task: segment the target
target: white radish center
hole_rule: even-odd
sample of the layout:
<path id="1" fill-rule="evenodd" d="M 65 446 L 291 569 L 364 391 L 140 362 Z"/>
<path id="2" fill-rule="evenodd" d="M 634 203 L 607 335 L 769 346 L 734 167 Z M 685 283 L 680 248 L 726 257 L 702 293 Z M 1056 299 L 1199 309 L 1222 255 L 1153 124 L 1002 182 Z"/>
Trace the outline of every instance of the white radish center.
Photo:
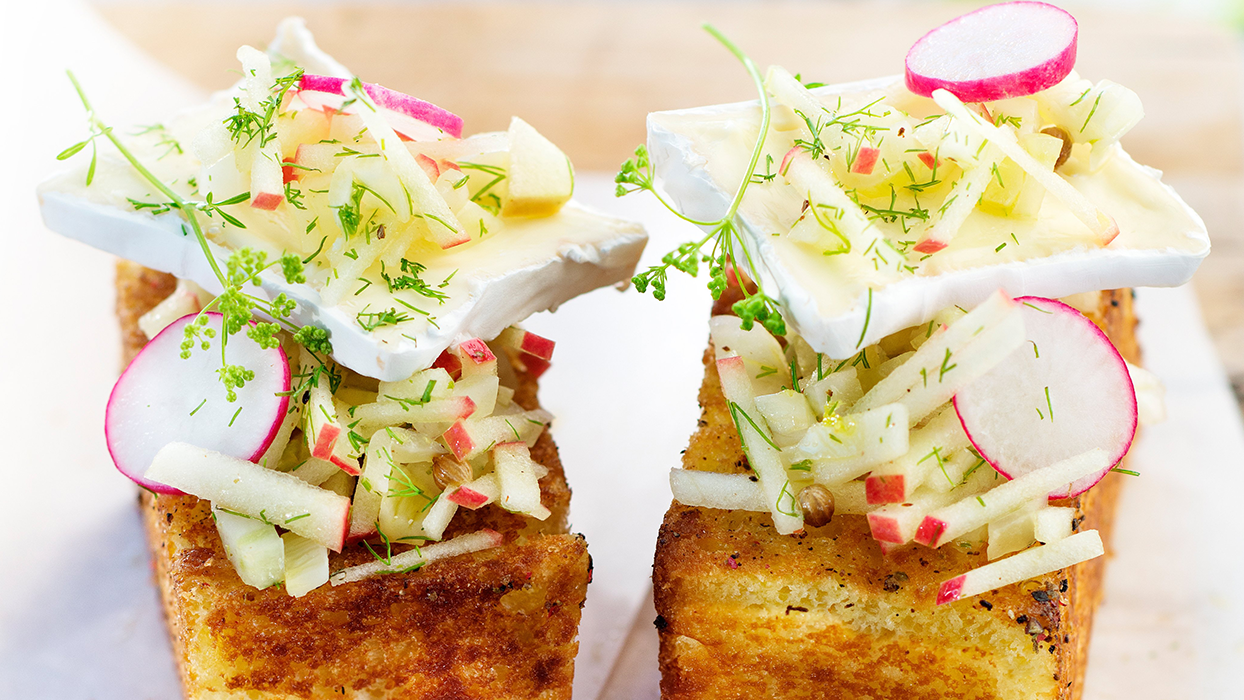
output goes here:
<path id="1" fill-rule="evenodd" d="M 965 430 L 978 450 L 1003 475 L 1014 478 L 1095 448 L 1105 449 L 1114 465 L 1124 456 L 1135 434 L 1137 410 L 1134 391 L 1124 361 L 1099 329 L 1079 312 L 1057 301 L 1032 297 L 1020 298 L 1027 341 L 992 370 L 960 391 L 954 402 Z M 1052 496 L 1076 495 L 1095 484 L 1106 471 L 1078 480 L 1069 492 L 1062 490 Z"/>
<path id="2" fill-rule="evenodd" d="M 289 366 L 281 348 L 265 349 L 242 333 L 229 338 L 226 357 L 229 364 L 240 364 L 256 375 L 237 391 L 237 401 L 229 402 L 217 371 L 221 368 L 221 316 L 213 312 L 206 327 L 217 331 L 209 351 L 196 346 L 187 360 L 180 357 L 184 328 L 196 317 L 192 314 L 172 323 L 148 343 L 120 377 L 110 398 L 105 419 L 108 448 L 118 468 L 132 479 L 150 487 L 142 478 L 159 449 L 172 442 L 185 442 L 241 459 L 256 460 L 269 445 L 283 418 L 289 399 L 276 395 L 289 389 L 290 381 Z"/>

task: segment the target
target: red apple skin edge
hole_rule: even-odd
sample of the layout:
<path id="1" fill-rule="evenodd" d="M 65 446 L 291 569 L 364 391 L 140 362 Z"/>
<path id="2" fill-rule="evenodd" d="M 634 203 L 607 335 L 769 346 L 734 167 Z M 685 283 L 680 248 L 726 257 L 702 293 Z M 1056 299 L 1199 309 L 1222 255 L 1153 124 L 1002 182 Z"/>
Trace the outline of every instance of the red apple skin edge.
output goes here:
<path id="1" fill-rule="evenodd" d="M 447 430 L 442 434 L 442 438 L 447 446 L 458 460 L 462 460 L 473 449 L 474 445 L 468 433 L 462 420 L 458 420 Z"/>
<path id="2" fill-rule="evenodd" d="M 461 487 L 449 497 L 450 501 L 460 506 L 473 510 L 477 509 L 488 503 L 488 499 L 485 495 L 467 487 Z"/>
<path id="3" fill-rule="evenodd" d="M 251 207 L 263 210 L 272 211 L 276 209 L 284 199 L 283 195 L 274 193 L 259 193 L 251 201 Z"/>
<path id="4" fill-rule="evenodd" d="M 962 575 L 946 581 L 939 587 L 936 603 L 938 605 L 949 603 L 959 599 L 963 587 L 965 582 L 965 577 Z"/>

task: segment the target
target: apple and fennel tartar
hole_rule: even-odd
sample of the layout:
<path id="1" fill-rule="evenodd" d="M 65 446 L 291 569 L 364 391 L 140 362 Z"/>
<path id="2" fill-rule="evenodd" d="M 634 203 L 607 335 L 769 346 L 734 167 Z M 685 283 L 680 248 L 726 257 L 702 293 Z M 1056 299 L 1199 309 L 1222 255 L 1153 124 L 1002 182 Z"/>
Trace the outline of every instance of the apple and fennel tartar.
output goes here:
<path id="1" fill-rule="evenodd" d="M 694 274 L 707 262 L 714 299 L 734 289 L 733 314 L 712 319 L 714 370 L 747 461 L 716 471 L 673 470 L 674 499 L 684 505 L 767 512 L 777 533 L 792 534 L 827 523 L 834 513 L 863 514 L 885 553 L 907 544 L 987 543 L 989 564 L 943 582 L 937 602 L 947 603 L 1100 556 L 1105 549 L 1096 531 L 1074 532 L 1074 509 L 1049 502 L 1080 495 L 1117 467 L 1132 444 L 1138 423 L 1161 418 L 1161 386 L 1152 375 L 1125 362 L 1110 340 L 1079 310 L 1051 296 L 1095 307 L 1104 288 L 1182 284 L 1209 252 L 1203 221 L 1151 170 L 1134 163 L 1118 142 L 1144 115 L 1137 94 L 1108 80 L 1094 84 L 1073 73 L 1077 25 L 1069 13 L 1046 4 L 1017 2 L 986 7 L 931 31 L 907 53 L 907 76 L 834 86 L 808 84 L 777 65 L 765 74 L 718 32 L 707 28 L 741 60 L 761 93 L 758 101 L 650 114 L 649 139 L 617 173 L 617 196 L 648 190 L 676 215 L 706 230 L 633 279 L 661 300 L 670 271 Z M 1027 22 L 1034 34 L 1021 45 L 1002 39 Z"/>
<path id="2" fill-rule="evenodd" d="M 1173 286 L 1186 282 L 1210 248 L 1204 223 L 1151 169 L 1133 162 L 1118 142 L 1144 115 L 1137 94 L 1111 81 L 1089 82 L 1072 73 L 1058 84 L 1035 94 L 967 106 L 943 90 L 936 100 L 909 92 L 901 76 L 841 85 L 807 87 L 784 69 L 774 66 L 764 80 L 773 108 L 759 163 L 738 212 L 742 236 L 763 287 L 770 286 L 792 326 L 816 347 L 840 358 L 902 328 L 924 323 L 948 305 L 974 306 L 995 290 L 1054 297 L 1123 286 Z M 761 121 L 761 104 L 749 102 L 650 114 L 648 152 L 654 172 L 672 201 L 692 218 L 709 218 L 723 210 L 747 169 Z"/>
<path id="3" fill-rule="evenodd" d="M 457 510 L 497 506 L 544 521 L 540 482 L 549 472 L 530 453 L 552 416 L 514 401 L 519 374 L 536 379 L 549 365 L 555 343 L 514 325 L 532 313 L 630 277 L 647 238 L 641 228 L 573 203 L 574 171 L 564 152 L 517 117 L 506 131 L 462 137 L 462 119 L 440 107 L 359 79 L 318 49 L 299 20 L 286 20 L 268 53 L 244 46 L 238 53 L 243 77 L 235 87 L 166 123 L 123 135 L 101 119 L 71 74 L 88 115 L 91 136 L 60 154 L 82 164 L 42 184 L 39 193 L 45 220 L 51 229 L 180 278 L 175 291 L 138 321 L 149 341 L 114 386 L 106 417 L 106 437 L 116 466 L 136 483 L 156 493 L 188 493 L 209 501 L 226 553 L 244 582 L 257 588 L 279 584 L 296 597 L 322 585 L 417 568 L 436 559 L 501 545 L 504 537 L 488 528 L 442 541 Z M 373 562 L 329 572 L 329 553 L 360 541 L 376 556 Z"/>

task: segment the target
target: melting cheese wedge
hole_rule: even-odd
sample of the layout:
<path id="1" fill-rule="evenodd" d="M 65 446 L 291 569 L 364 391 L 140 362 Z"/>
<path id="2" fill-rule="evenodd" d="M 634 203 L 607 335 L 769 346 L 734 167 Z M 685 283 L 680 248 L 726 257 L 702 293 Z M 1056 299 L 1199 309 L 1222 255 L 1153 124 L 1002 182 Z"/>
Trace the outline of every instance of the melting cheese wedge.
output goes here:
<path id="1" fill-rule="evenodd" d="M 351 299 L 338 306 L 321 306 L 319 293 L 309 284 L 287 284 L 276 269 L 262 273 L 262 291 L 270 300 L 282 292 L 298 303 L 291 320 L 300 325 L 315 325 L 328 329 L 337 361 L 355 371 L 384 381 L 398 381 L 429 365 L 451 344 L 469 337 L 494 338 L 507 327 L 539 311 L 550 309 L 584 292 L 629 280 L 648 237 L 641 226 L 600 214 L 572 202 L 551 217 L 510 221 L 504 234 L 428 255 L 424 279 L 441 280 L 454 273 L 443 290 L 450 298 L 442 305 L 428 307 L 436 317 L 416 330 L 399 326 L 364 332 L 355 316 L 367 304 Z M 183 232 L 184 221 L 176 212 L 156 216 L 94 201 L 72 182 L 77 172 L 47 182 L 39 191 L 44 221 L 50 229 L 105 251 L 197 283 L 214 294 L 222 290 L 195 238 Z M 213 242 L 212 251 L 222 267 L 229 251 Z"/>
<path id="2" fill-rule="evenodd" d="M 954 304 L 971 309 L 999 288 L 1011 295 L 1061 297 L 1088 291 L 1134 286 L 1176 286 L 1187 281 L 1211 248 L 1203 220 L 1152 169 L 1138 164 L 1116 144 L 1091 168 L 1058 175 L 1117 222 L 1120 234 L 1105 247 L 1091 241 L 1082 223 L 1055 197 L 1046 195 L 1036 218 L 998 216 L 978 209 L 969 215 L 948 247 L 928 257 L 909 254 L 904 262 L 912 268 L 895 279 L 871 283 L 848 264 L 788 235 L 804 204 L 803 196 L 777 176 L 751 183 L 740 210 L 745 239 L 767 292 L 780 300 L 794 329 L 818 351 L 842 359 L 898 330 L 928 321 L 939 310 Z M 760 103 L 755 101 L 649 114 L 648 148 L 662 186 L 687 216 L 713 221 L 725 211 L 745 171 L 760 128 Z M 811 91 L 827 109 L 871 104 L 878 99 L 901 104 L 914 124 L 941 111 L 932 101 L 906 93 L 900 76 L 820 88 Z M 797 139 L 807 139 L 805 123 L 775 100 L 771 127 L 761 161 L 772 175 Z"/>
<path id="3" fill-rule="evenodd" d="M 348 265 L 326 266 L 332 243 L 307 256 L 325 228 L 338 225 L 326 213 L 308 225 L 269 207 L 239 205 L 233 209 L 243 226 L 226 225 L 217 217 L 200 216 L 212 255 L 222 269 L 232 251 L 245 247 L 264 252 L 272 261 L 288 250 L 316 263 L 307 266 L 308 283 L 287 284 L 278 266 L 261 273 L 261 288 L 246 287 L 245 292 L 271 300 L 282 293 L 297 303 L 290 320 L 299 326 L 314 325 L 328 330 L 336 361 L 359 373 L 385 381 L 399 381 L 432 364 L 445 348 L 471 337 L 490 339 L 537 311 L 552 309 L 571 298 L 600 287 L 626 282 L 632 274 L 648 238 L 641 226 L 594 211 L 564 198 L 538 212 L 544 216 L 488 218 L 494 231 L 486 231 L 482 220 L 468 242 L 445 249 L 432 245 L 412 245 L 400 271 L 392 260 L 388 269 L 364 266 L 337 282 Z M 86 164 L 50 179 L 38 188 L 44 222 L 52 230 L 143 265 L 193 281 L 216 295 L 223 290 L 202 249 L 181 214 L 159 204 L 163 199 L 110 146 L 101 150 L 93 182 L 86 186 Z M 201 150 L 198 137 L 219 126 L 242 88 L 216 94 L 206 105 L 169 120 L 166 134 L 184 146 L 176 149 L 136 138 L 129 146 L 155 175 L 186 198 L 199 199 L 194 177 L 204 182 L 204 167 L 192 151 Z M 317 48 L 300 19 L 284 20 L 269 50 L 273 59 L 289 59 L 313 72 L 349 78 L 350 72 Z M 404 273 L 411 262 L 432 293 L 422 294 L 386 282 Z M 335 282 L 333 304 L 325 303 L 322 293 Z M 231 191 L 245 191 L 246 182 L 230 183 Z M 374 233 L 376 242 L 385 238 L 383 226 Z M 386 313 L 386 323 L 365 322 Z M 383 165 L 378 158 L 363 162 Z M 350 256 L 336 249 L 337 258 Z"/>

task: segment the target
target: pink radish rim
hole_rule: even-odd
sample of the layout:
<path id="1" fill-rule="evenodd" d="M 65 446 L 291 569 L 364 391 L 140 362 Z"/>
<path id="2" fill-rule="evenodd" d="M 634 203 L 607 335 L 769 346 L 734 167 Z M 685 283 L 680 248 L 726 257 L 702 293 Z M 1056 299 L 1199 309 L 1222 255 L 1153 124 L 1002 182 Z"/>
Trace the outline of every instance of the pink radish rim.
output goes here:
<path id="1" fill-rule="evenodd" d="M 914 43 L 905 56 L 904 73 L 906 87 L 915 94 L 930 98 L 936 89 L 945 89 L 966 102 L 988 102 L 1000 99 L 1030 95 L 1053 86 L 1066 77 L 1074 67 L 1078 44 L 1078 23 L 1069 12 L 1052 4 L 1028 0 L 1019 0 L 1015 2 L 987 5 L 950 20 L 929 31 Z M 951 81 L 914 74 L 908 67 L 912 55 L 930 36 L 968 16 L 995 9 L 1003 5 L 1016 5 L 1020 4 L 1040 6 L 1052 9 L 1070 18 L 1075 29 L 1070 44 L 1061 52 L 1051 59 L 1037 66 L 1000 76 L 962 81 Z M 1010 78 L 1012 83 L 1021 83 L 1026 86 L 1043 85 L 1037 89 L 1009 92 L 992 85 L 999 78 Z M 1050 70 L 1051 65 L 1064 65 L 1069 68 L 1061 75 Z"/>
<path id="2" fill-rule="evenodd" d="M 143 346 L 122 372 L 110 393 L 105 412 L 105 436 L 106 446 L 117 470 L 140 486 L 154 493 L 166 495 L 186 495 L 182 491 L 158 482 L 148 480 L 143 477 L 128 474 L 119 464 L 113 450 L 108 418 L 117 394 L 133 365 L 154 342 L 166 333 L 181 333 L 183 328 L 199 315 L 197 311 L 175 320 L 158 333 Z M 276 421 L 263 442 L 261 448 L 246 459 L 253 462 L 261 457 L 271 445 L 280 428 L 282 421 Z M 283 349 L 279 345 L 277 349 L 285 361 L 280 365 L 283 369 L 283 382 L 287 389 L 291 386 L 291 370 Z M 288 409 L 290 396 L 280 396 L 280 409 L 278 415 L 284 416 Z M 223 317 L 219 312 L 206 312 L 205 317 Z"/>
<path id="3" fill-rule="evenodd" d="M 432 103 L 414 97 L 373 83 L 363 83 L 364 90 L 379 107 L 411 117 L 439 129 L 456 138 L 462 137 L 463 121 L 461 117 Z M 298 89 L 313 92 L 319 92 L 343 96 L 346 79 L 312 74 L 304 74 L 300 80 Z M 401 100 L 395 99 L 396 95 L 411 101 L 407 105 L 415 108 L 414 113 L 400 108 Z"/>
<path id="4" fill-rule="evenodd" d="M 1121 366 L 1123 375 L 1132 391 L 1132 426 L 1129 437 L 1122 449 L 1112 460 L 1110 467 L 1099 474 L 1093 483 L 1073 493 L 1065 494 L 1059 493 L 1052 496 L 1050 500 L 1073 498 L 1084 493 L 1101 481 L 1113 468 L 1119 464 L 1129 451 L 1134 441 L 1138 423 L 1138 411 L 1133 383 L 1125 361 L 1118 350 L 1101 329 L 1077 309 L 1058 300 L 1034 296 L 1025 296 L 1012 299 L 1017 303 L 1045 303 L 1066 309 L 1083 319 L 1113 352 L 1113 356 Z M 970 442 L 978 455 L 988 463 L 998 473 L 1008 480 L 1014 479 L 983 451 L 964 421 L 958 405 L 958 394 L 951 398 L 956 414 Z"/>

